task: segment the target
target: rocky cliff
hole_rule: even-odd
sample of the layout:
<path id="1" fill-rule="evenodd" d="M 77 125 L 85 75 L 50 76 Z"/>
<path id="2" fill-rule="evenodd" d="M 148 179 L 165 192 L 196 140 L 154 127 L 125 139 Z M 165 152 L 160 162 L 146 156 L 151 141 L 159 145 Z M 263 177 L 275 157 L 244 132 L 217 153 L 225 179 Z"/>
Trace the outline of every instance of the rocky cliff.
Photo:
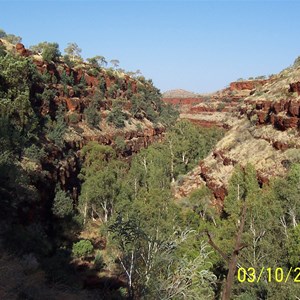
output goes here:
<path id="1" fill-rule="evenodd" d="M 271 80 L 247 80 L 249 81 L 232 82 L 229 87 L 213 93 L 204 95 L 196 95 L 192 97 L 189 95 L 185 97 L 181 95 L 176 97 L 171 93 L 172 98 L 168 92 L 163 95 L 163 100 L 165 103 L 169 103 L 177 107 L 181 113 L 180 117 L 183 119 L 187 119 L 196 124 L 206 127 L 218 126 L 219 127 L 230 128 L 232 125 L 232 121 L 236 119 L 236 117 L 233 113 L 237 111 L 237 108 L 246 97 L 255 92 L 256 89 L 264 85 Z"/>
<path id="2" fill-rule="evenodd" d="M 4 40 L 0 40 L 2 47 L 15 58 L 22 57 L 31 64 L 35 65 L 39 75 L 29 93 L 38 95 L 31 104 L 39 117 L 39 123 L 41 127 L 39 139 L 39 147 L 43 148 L 46 154 L 39 163 L 35 163 L 37 168 L 46 174 L 49 185 L 41 187 L 41 196 L 46 202 L 53 198 L 55 185 L 59 182 L 63 188 L 70 193 L 76 202 L 81 184 L 77 176 L 80 170 L 81 162 L 80 151 L 84 145 L 91 141 L 96 141 L 105 145 L 111 145 L 123 159 L 130 159 L 131 155 L 138 152 L 145 147 L 156 141 L 161 141 L 165 131 L 165 126 L 159 117 L 164 109 L 164 104 L 161 100 L 159 91 L 153 85 L 151 81 L 146 80 L 143 76 L 133 77 L 120 70 L 107 69 L 87 63 L 80 59 L 73 61 L 67 60 L 61 56 L 54 61 L 47 61 L 39 54 L 26 49 L 24 45 L 20 43 L 13 45 Z M 64 134 L 55 139 L 50 138 L 50 133 L 61 130 L 57 127 L 62 125 Z M 24 156 L 24 165 L 29 160 Z"/>
<path id="3" fill-rule="evenodd" d="M 221 206 L 227 193 L 227 187 L 229 178 L 237 164 L 244 166 L 248 163 L 254 165 L 257 171 L 259 181 L 261 185 L 268 183 L 273 176 L 283 176 L 292 162 L 300 162 L 300 138 L 299 131 L 300 95 L 299 91 L 300 69 L 297 65 L 283 71 L 269 80 L 231 83 L 229 88 L 215 94 L 211 99 L 218 99 L 223 105 L 222 112 L 214 111 L 214 100 L 205 105 L 201 103 L 189 108 L 189 114 L 180 114 L 184 118 L 204 120 L 209 116 L 218 126 L 228 124 L 229 129 L 226 135 L 216 146 L 209 156 L 199 162 L 199 166 L 186 175 L 184 180 L 176 188 L 176 198 L 187 197 L 192 191 L 204 185 L 210 188 L 213 192 L 217 206 Z M 241 92 L 237 101 L 232 96 L 232 91 L 238 91 L 234 96 Z"/>

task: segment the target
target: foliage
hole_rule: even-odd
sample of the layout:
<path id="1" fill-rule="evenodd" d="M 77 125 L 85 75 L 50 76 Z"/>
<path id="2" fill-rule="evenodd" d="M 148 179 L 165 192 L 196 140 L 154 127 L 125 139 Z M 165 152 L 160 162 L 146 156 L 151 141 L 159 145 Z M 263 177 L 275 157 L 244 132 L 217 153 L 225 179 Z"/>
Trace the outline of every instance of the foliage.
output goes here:
<path id="1" fill-rule="evenodd" d="M 41 42 L 36 45 L 32 45 L 29 49 L 34 52 L 36 52 L 41 55 L 42 55 L 43 59 L 49 63 L 53 61 L 56 62 L 61 55 L 60 51 L 59 50 L 59 45 L 56 43 L 51 43 L 44 41 L 46 42 Z"/>
<path id="2" fill-rule="evenodd" d="M 42 55 L 43 59 L 49 63 L 53 61 L 54 62 L 56 62 L 59 58 L 61 55 L 60 51 L 59 50 L 59 45 L 56 43 L 50 43 L 44 42 L 44 45 L 41 47 L 42 51 Z"/>
<path id="3" fill-rule="evenodd" d="M 115 152 L 111 147 L 100 145 L 96 143 L 90 143 L 82 149 L 85 160 L 80 176 L 80 178 L 85 180 L 82 186 L 82 191 L 79 200 L 80 210 L 84 218 L 84 223 L 86 223 L 88 217 L 97 218 L 103 222 L 106 223 L 113 213 L 114 213 L 116 204 L 120 196 L 126 167 L 124 163 L 114 160 L 116 156 Z"/>
<path id="4" fill-rule="evenodd" d="M 117 151 L 123 152 L 126 148 L 126 143 L 124 139 L 125 138 L 120 137 L 122 136 L 117 136 L 115 140 L 115 146 Z"/>
<path id="5" fill-rule="evenodd" d="M 73 68 L 75 65 L 75 63 L 71 60 L 69 54 L 68 56 L 67 54 L 63 56 L 63 59 L 65 63 L 66 63 L 69 68 Z"/>
<path id="6" fill-rule="evenodd" d="M 290 228 L 287 241 L 287 246 L 289 259 L 289 263 L 293 266 L 295 266 L 295 267 L 299 265 L 299 257 L 300 253 L 299 249 L 300 243 L 300 227 L 298 224 L 296 227 L 292 228 Z"/>
<path id="7" fill-rule="evenodd" d="M 159 115 L 158 121 L 162 124 L 167 128 L 172 128 L 179 117 L 179 111 L 176 109 L 170 104 L 165 104 L 161 106 L 161 109 Z"/>
<path id="8" fill-rule="evenodd" d="M 102 66 L 106 66 L 107 65 L 107 61 L 106 61 L 105 57 L 97 55 L 98 56 L 95 56 L 91 58 L 87 58 L 87 61 L 92 65 L 95 67 L 99 67 L 98 68 Z"/>
<path id="9" fill-rule="evenodd" d="M 115 102 L 115 103 L 112 108 L 112 109 L 108 115 L 107 117 L 107 121 L 112 124 L 113 124 L 118 128 L 122 128 L 126 125 L 125 124 L 124 122 L 128 119 L 128 115 L 122 110 L 122 104 L 117 102 Z"/>
<path id="10" fill-rule="evenodd" d="M 188 121 L 179 121 L 168 133 L 166 137 L 166 143 L 169 149 L 171 157 L 172 171 L 172 177 L 175 178 L 180 174 L 184 174 L 191 170 L 198 162 L 206 156 L 215 144 L 223 135 L 223 131 L 219 129 L 215 128 L 209 129 L 201 129 L 197 127 Z"/>
<path id="11" fill-rule="evenodd" d="M 73 61 L 76 59 L 74 58 L 79 59 L 81 58 L 80 54 L 82 50 L 76 43 L 68 43 L 67 47 L 64 50 L 65 53 L 70 57 L 71 57 L 72 61 Z"/>
<path id="12" fill-rule="evenodd" d="M 70 113 L 72 114 L 68 115 L 69 122 L 73 124 L 75 124 L 79 122 L 80 120 L 80 115 L 78 113 L 74 112 L 75 113 Z"/>
<path id="13" fill-rule="evenodd" d="M 22 149 L 26 143 L 35 138 L 37 132 L 38 120 L 38 116 L 32 104 L 37 100 L 37 93 L 31 92 L 33 85 L 38 85 L 40 81 L 40 77 L 38 74 L 35 66 L 29 59 L 9 54 L 0 58 L 0 115 L 5 118 L 8 118 L 6 123 L 14 133 L 15 139 L 10 138 L 10 141 L 14 143 L 16 151 L 19 147 Z"/>
<path id="14" fill-rule="evenodd" d="M 64 117 L 64 107 L 60 105 L 57 111 L 56 116 L 54 121 L 48 120 L 47 129 L 47 135 L 46 136 L 59 147 L 63 148 L 64 142 L 64 135 L 66 131 L 67 127 Z"/>
<path id="15" fill-rule="evenodd" d="M 73 202 L 69 195 L 58 186 L 56 189 L 56 191 L 52 209 L 54 215 L 60 218 L 62 218 L 66 216 L 71 215 L 73 211 Z"/>
<path id="16" fill-rule="evenodd" d="M 118 85 L 116 84 L 112 84 L 107 91 L 107 93 L 108 97 L 112 98 L 116 98 L 118 89 Z"/>
<path id="17" fill-rule="evenodd" d="M 101 270 L 105 265 L 103 255 L 102 256 L 101 251 L 97 251 L 95 257 L 94 262 L 94 266 L 97 270 Z"/>
<path id="18" fill-rule="evenodd" d="M 72 249 L 72 253 L 75 257 L 79 258 L 83 258 L 89 255 L 93 252 L 93 247 L 92 243 L 88 240 L 81 240 L 78 242 L 74 243 Z"/>
<path id="19" fill-rule="evenodd" d="M 0 57 L 2 57 L 6 55 L 6 49 L 4 45 L 0 45 Z"/>
<path id="20" fill-rule="evenodd" d="M 112 67 L 117 68 L 118 67 L 120 63 L 119 60 L 115 59 L 111 59 L 113 60 L 110 60 L 110 63 L 114 66 Z"/>
<path id="21" fill-rule="evenodd" d="M 13 34 L 5 34 L 3 37 L 3 39 L 4 39 L 10 43 L 16 45 L 14 44 L 21 43 L 22 39 L 20 36 L 17 36 Z M 2 34 L 3 35 L 3 31 Z"/>
<path id="22" fill-rule="evenodd" d="M 101 120 L 99 113 L 97 111 L 97 104 L 91 103 L 88 108 L 87 107 L 84 111 L 85 118 L 89 126 L 94 127 L 100 126 L 99 125 L 99 123 Z"/>
<path id="23" fill-rule="evenodd" d="M 46 155 L 44 148 L 39 147 L 35 144 L 31 144 L 30 146 L 24 149 L 24 156 L 25 156 L 32 160 L 36 162 L 40 162 Z"/>

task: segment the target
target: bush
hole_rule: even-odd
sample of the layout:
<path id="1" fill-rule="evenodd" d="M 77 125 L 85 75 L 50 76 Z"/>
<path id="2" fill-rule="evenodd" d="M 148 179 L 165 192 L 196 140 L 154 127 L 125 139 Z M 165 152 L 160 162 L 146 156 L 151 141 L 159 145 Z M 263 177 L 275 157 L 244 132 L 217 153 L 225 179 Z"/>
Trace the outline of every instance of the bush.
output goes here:
<path id="1" fill-rule="evenodd" d="M 109 114 L 108 113 L 107 120 L 108 122 L 113 124 L 118 128 L 123 128 L 125 125 L 124 121 L 128 119 L 128 118 L 127 114 L 122 111 L 121 107 L 117 107 L 119 106 L 115 107 L 114 107 Z"/>
<path id="2" fill-rule="evenodd" d="M 92 68 L 87 71 L 88 75 L 96 77 L 99 75 L 99 70 L 96 69 L 96 68 Z"/>
<path id="3" fill-rule="evenodd" d="M 101 120 L 100 116 L 97 110 L 98 109 L 96 104 L 95 103 L 91 103 L 91 105 L 84 110 L 84 116 L 86 121 L 90 127 L 98 127 Z"/>
<path id="4" fill-rule="evenodd" d="M 94 262 L 94 266 L 97 270 L 101 270 L 105 265 L 103 257 L 100 251 L 97 251 L 96 255 L 95 256 Z"/>
<path id="5" fill-rule="evenodd" d="M 78 258 L 86 257 L 87 256 L 93 252 L 93 247 L 92 243 L 88 240 L 81 240 L 78 242 L 73 244 L 72 251 L 73 256 L 77 257 Z"/>
<path id="6" fill-rule="evenodd" d="M 44 158 L 46 155 L 44 148 L 41 148 L 34 144 L 33 144 L 27 148 L 24 149 L 24 155 L 30 159 L 36 162 L 40 162 L 40 160 Z"/>
<path id="7" fill-rule="evenodd" d="M 43 60 L 47 61 L 49 63 L 52 61 L 56 62 L 61 55 L 61 54 L 59 50 L 59 45 L 56 43 L 46 43 L 44 46 L 44 48 L 42 54 Z"/>
<path id="8" fill-rule="evenodd" d="M 79 122 L 80 120 L 80 115 L 77 113 L 73 113 L 69 115 L 68 118 L 70 123 L 75 124 Z"/>
<path id="9" fill-rule="evenodd" d="M 124 138 L 119 136 L 117 136 L 115 140 L 115 142 L 116 150 L 122 152 L 125 150 L 126 150 L 126 143 Z"/>
<path id="10" fill-rule="evenodd" d="M 4 57 L 6 54 L 6 48 L 2 45 L 0 45 L 0 57 Z"/>
<path id="11" fill-rule="evenodd" d="M 65 55 L 64 54 L 63 59 L 65 63 L 69 68 L 73 68 L 75 65 L 75 63 L 71 60 L 69 55 Z"/>
<path id="12" fill-rule="evenodd" d="M 73 210 L 73 202 L 69 195 L 58 187 L 56 190 L 56 192 L 53 204 L 52 210 L 55 216 L 62 218 L 68 215 L 72 214 Z"/>
<path id="13" fill-rule="evenodd" d="M 64 144 L 64 135 L 66 131 L 67 127 L 66 123 L 64 119 L 64 108 L 63 106 L 59 106 L 59 107 L 56 114 L 56 120 L 52 122 L 50 121 L 48 125 L 46 136 L 53 142 L 58 146 L 62 148 Z"/>
<path id="14" fill-rule="evenodd" d="M 112 98 L 116 98 L 118 89 L 118 85 L 116 84 L 114 84 L 110 86 L 107 92 L 108 96 L 108 97 Z"/>

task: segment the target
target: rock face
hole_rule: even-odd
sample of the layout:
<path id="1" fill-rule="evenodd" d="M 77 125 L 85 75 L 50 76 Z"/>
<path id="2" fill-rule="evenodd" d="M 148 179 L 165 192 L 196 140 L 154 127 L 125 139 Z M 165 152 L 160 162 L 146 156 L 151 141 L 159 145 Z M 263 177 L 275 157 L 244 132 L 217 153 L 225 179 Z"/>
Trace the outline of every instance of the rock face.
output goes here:
<path id="1" fill-rule="evenodd" d="M 300 100 L 296 99 L 282 99 L 273 101 L 267 100 L 246 99 L 245 102 L 247 108 L 241 108 L 241 112 L 242 114 L 246 113 L 248 118 L 253 119 L 256 114 L 257 118 L 257 124 L 261 125 L 265 125 L 272 124 L 276 128 L 283 131 L 291 128 L 295 129 L 299 128 L 299 122 Z"/>
<path id="2" fill-rule="evenodd" d="M 300 94 L 300 81 L 292 83 L 291 82 L 289 92 L 297 92 L 299 96 Z"/>
<path id="3" fill-rule="evenodd" d="M 242 90 L 252 90 L 260 86 L 262 86 L 269 82 L 271 80 L 267 80 L 267 79 L 265 80 L 255 80 L 239 81 L 230 83 L 230 89 L 231 91 Z"/>
<path id="4" fill-rule="evenodd" d="M 205 127 L 214 127 L 214 126 L 226 128 L 230 127 L 231 120 L 229 120 L 229 116 L 231 116 L 231 113 L 236 107 L 244 97 L 249 95 L 249 91 L 241 91 L 237 90 L 233 92 L 230 88 L 229 88 L 207 95 L 197 95 L 197 97 L 189 97 L 185 98 L 183 97 L 171 98 L 164 96 L 163 101 L 166 103 L 171 104 L 179 108 L 181 115 L 179 116 L 183 119 L 186 119 L 200 126 Z"/>
<path id="5" fill-rule="evenodd" d="M 18 54 L 21 54 L 19 55 L 27 57 L 30 56 L 32 54 L 31 51 L 30 51 L 24 47 L 25 46 L 21 43 L 17 43 L 15 47 L 16 50 Z"/>
<path id="6" fill-rule="evenodd" d="M 262 185 L 268 183 L 272 176 L 283 176 L 287 171 L 287 167 L 300 156 L 300 135 L 299 131 L 300 125 L 300 68 L 291 68 L 289 72 L 285 71 L 275 76 L 270 80 L 239 82 L 232 82 L 229 88 L 211 95 L 209 101 L 203 101 L 188 108 L 183 106 L 181 117 L 205 126 L 205 121 L 210 121 L 210 125 L 214 124 L 220 126 L 227 124 L 229 130 L 223 139 L 218 143 L 213 151 L 193 170 L 175 188 L 175 198 L 187 197 L 193 190 L 205 185 L 212 190 L 217 205 L 221 207 L 227 194 L 228 181 L 236 165 L 244 166 L 249 162 L 256 168 L 258 181 Z M 224 105 L 218 107 L 214 104 L 218 101 Z"/>
<path id="7" fill-rule="evenodd" d="M 40 170 L 46 172 L 48 186 L 37 187 L 43 192 L 42 201 L 51 202 L 54 196 L 55 184 L 60 183 L 61 187 L 70 193 L 76 203 L 80 190 L 80 183 L 78 177 L 82 163 L 80 154 L 80 150 L 90 141 L 96 141 L 102 144 L 112 146 L 123 160 L 129 160 L 132 154 L 139 152 L 143 148 L 147 147 L 152 143 L 161 141 L 164 137 L 165 128 L 161 125 L 152 123 L 147 117 L 146 113 L 137 119 L 131 112 L 131 97 L 139 92 L 139 88 L 156 93 L 155 89 L 148 81 L 130 77 L 128 74 L 94 67 L 82 61 L 67 63 L 61 58 L 55 62 L 45 62 L 40 54 L 30 52 L 23 44 L 19 43 L 14 46 L 0 41 L 5 46 L 7 51 L 12 51 L 21 56 L 30 57 L 43 79 L 32 88 L 41 95 L 34 104 L 36 111 L 39 111 L 42 120 L 49 119 L 55 124 L 59 112 L 61 117 L 65 120 L 67 128 L 60 146 L 55 143 L 43 132 L 40 138 L 47 154 L 39 166 Z M 119 108 L 127 118 L 122 129 L 119 129 L 110 123 L 107 118 L 115 102 L 119 102 Z M 95 109 L 91 113 L 98 114 L 96 120 L 101 119 L 98 124 L 88 124 L 86 109 Z M 148 104 L 153 106 L 154 111 L 158 110 L 150 100 Z M 116 142 L 118 138 L 122 143 L 121 147 Z M 91 106 L 94 100 L 95 107 Z"/>

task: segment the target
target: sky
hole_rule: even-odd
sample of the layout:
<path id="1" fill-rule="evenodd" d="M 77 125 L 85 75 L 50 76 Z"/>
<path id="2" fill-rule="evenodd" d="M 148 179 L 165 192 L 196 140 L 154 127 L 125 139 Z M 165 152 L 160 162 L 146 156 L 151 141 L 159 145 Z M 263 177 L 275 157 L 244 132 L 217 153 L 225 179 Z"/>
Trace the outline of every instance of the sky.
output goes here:
<path id="1" fill-rule="evenodd" d="M 300 1 L 244 0 L 195 1 L 179 0 L 92 1 L 68 0 L 28 1 L 0 0 L 0 27 L 6 31 L 22 37 L 25 47 L 45 41 L 58 43 L 62 52 L 69 42 L 76 42 L 82 50 L 82 57 L 87 58 L 102 54 L 107 60 L 116 59 L 120 60 L 120 67 L 128 71 L 140 70 L 147 79 L 152 79 L 154 83 L 162 92 L 173 89 L 183 89 L 198 93 L 209 93 L 226 87 L 230 82 L 243 78 L 274 74 L 291 65 L 300 54 L 299 30 L 300 26 Z"/>

